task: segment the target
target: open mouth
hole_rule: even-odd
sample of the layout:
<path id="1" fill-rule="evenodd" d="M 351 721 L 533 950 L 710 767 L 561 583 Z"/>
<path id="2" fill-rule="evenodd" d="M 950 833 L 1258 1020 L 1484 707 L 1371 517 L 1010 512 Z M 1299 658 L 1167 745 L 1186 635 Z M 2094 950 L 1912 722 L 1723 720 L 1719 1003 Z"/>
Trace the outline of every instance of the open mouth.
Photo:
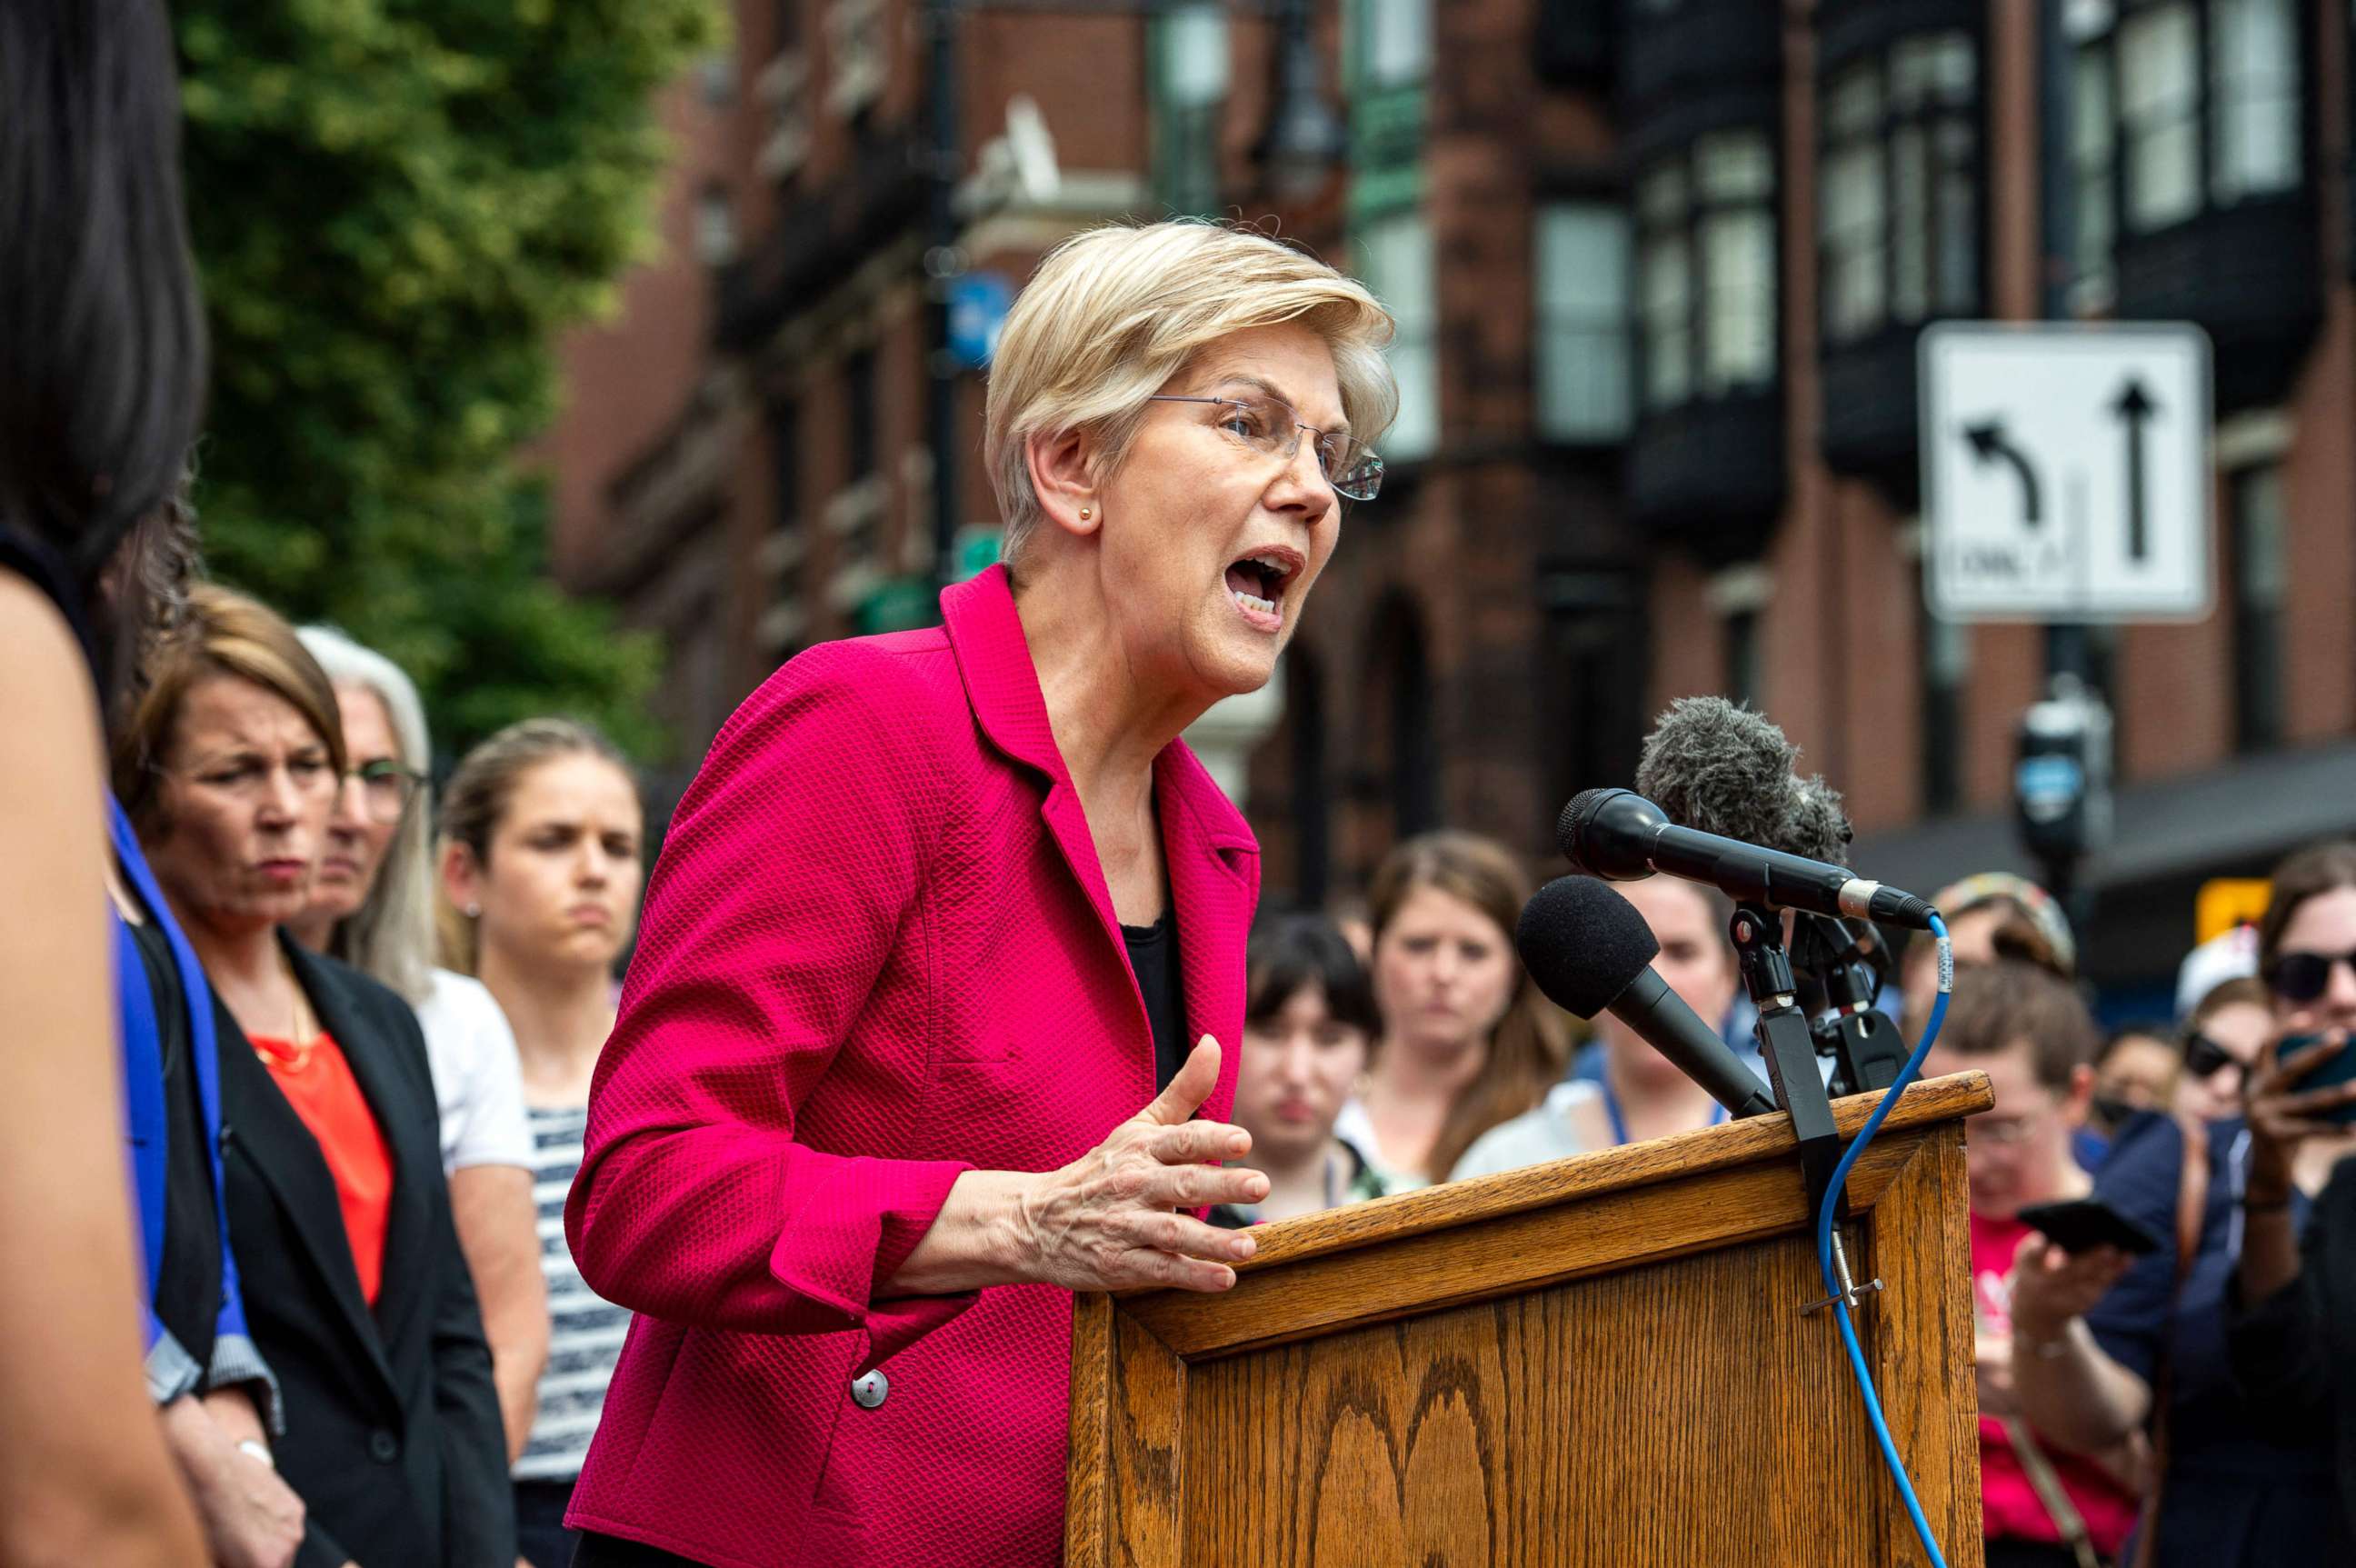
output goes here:
<path id="1" fill-rule="evenodd" d="M 1290 551 L 1270 550 L 1255 553 L 1237 559 L 1227 567 L 1224 579 L 1230 595 L 1243 610 L 1260 617 L 1279 617 L 1285 587 L 1300 570 L 1300 560 Z"/>

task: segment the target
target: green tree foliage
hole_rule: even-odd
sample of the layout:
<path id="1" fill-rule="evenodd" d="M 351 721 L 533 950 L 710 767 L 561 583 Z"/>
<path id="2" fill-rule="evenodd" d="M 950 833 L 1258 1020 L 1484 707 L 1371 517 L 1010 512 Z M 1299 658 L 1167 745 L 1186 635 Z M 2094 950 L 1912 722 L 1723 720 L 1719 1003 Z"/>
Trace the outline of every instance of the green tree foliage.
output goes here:
<path id="1" fill-rule="evenodd" d="M 655 244 L 650 212 L 669 149 L 658 120 L 659 92 L 721 37 L 715 0 L 175 0 L 183 65 L 190 220 L 212 317 L 216 373 L 197 494 L 214 573 L 300 618 L 329 618 L 404 664 L 423 688 L 445 754 L 527 713 L 562 711 L 597 719 L 642 755 L 661 744 L 644 705 L 660 659 L 651 638 L 616 632 L 609 610 L 566 598 L 543 576 L 546 496 L 514 456 L 554 411 L 556 334 L 612 307 L 620 274 Z"/>

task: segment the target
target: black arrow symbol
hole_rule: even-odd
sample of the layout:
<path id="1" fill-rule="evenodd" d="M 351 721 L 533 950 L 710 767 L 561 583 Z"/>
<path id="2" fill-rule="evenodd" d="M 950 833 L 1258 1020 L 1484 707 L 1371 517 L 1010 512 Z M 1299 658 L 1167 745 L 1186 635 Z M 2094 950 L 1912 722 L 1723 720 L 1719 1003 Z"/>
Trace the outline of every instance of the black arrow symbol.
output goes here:
<path id="1" fill-rule="evenodd" d="M 2158 410 L 2139 377 L 2131 375 L 2115 402 L 2109 406 L 2125 425 L 2126 443 L 2126 478 L 2128 503 L 2128 559 L 2138 562 L 2145 560 L 2148 549 L 2145 450 L 2145 425 Z"/>
<path id="2" fill-rule="evenodd" d="M 1981 464 L 2000 458 L 2009 463 L 2018 474 L 2022 492 L 2024 523 L 2033 528 L 2041 521 L 2041 496 L 2038 476 L 2027 455 L 2008 440 L 2001 420 L 1993 419 L 1965 428 L 1963 433 Z"/>

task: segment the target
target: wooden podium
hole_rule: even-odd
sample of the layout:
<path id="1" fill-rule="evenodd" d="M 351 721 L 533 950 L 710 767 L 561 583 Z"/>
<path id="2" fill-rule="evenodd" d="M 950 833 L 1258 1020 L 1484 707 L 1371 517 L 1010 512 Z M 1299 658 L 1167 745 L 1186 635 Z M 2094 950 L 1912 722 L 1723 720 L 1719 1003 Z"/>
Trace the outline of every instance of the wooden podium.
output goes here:
<path id="1" fill-rule="evenodd" d="M 1074 1337 L 1066 1553 L 1066 1568 L 1510 1568 L 1541 1564 L 1607 1568 L 1849 1568 L 1926 1561 L 1882 1464 L 1831 1314 L 1802 1310 L 1824 1294 L 1788 1119 L 1779 1113 L 1269 1225 L 1233 1290 L 1215 1297 L 1167 1291 L 1079 1297 Z M 1982 1563 L 1963 1117 L 1992 1103 L 1985 1076 L 1970 1072 L 1911 1087 L 1849 1178 L 1857 1277 L 1885 1282 L 1855 1316 L 1893 1434 L 1949 1564 Z M 1853 1134 L 1879 1096 L 1837 1101 L 1839 1131 Z"/>

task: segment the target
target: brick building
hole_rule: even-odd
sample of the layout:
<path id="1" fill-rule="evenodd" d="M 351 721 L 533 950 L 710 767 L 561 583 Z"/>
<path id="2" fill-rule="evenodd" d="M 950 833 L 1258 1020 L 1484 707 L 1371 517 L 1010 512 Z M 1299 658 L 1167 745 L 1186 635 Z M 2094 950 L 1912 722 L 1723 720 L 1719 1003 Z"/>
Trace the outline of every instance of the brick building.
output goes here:
<path id="1" fill-rule="evenodd" d="M 1849 795 L 1863 865 L 1919 888 L 1965 871 L 2023 864 L 2008 816 L 2015 725 L 2056 653 L 2040 628 L 1940 626 L 1921 610 L 1913 341 L 1929 320 L 2071 314 L 2199 321 L 2213 339 L 2220 608 L 2204 623 L 2093 633 L 2087 660 L 2117 707 L 2118 844 L 2088 875 L 2104 901 L 2092 969 L 2113 983 L 2153 983 L 2190 937 L 2191 887 L 2355 817 L 2356 347 L 2351 336 L 2349 6 L 2318 0 L 1313 0 L 1083 16 L 973 0 L 956 20 L 959 245 L 969 266 L 1017 281 L 1056 238 L 1112 217 L 1186 212 L 1262 218 L 1366 277 L 1399 317 L 1403 408 L 1383 498 L 1354 511 L 1276 690 L 1210 722 L 1262 839 L 1271 897 L 1347 892 L 1398 835 L 1442 822 L 1494 831 L 1537 855 L 1565 795 L 1628 777 L 1648 714 L 1676 693 L 1718 690 L 1756 700 Z M 667 258 L 633 278 L 617 321 L 570 346 L 573 403 L 548 447 L 559 482 L 558 569 L 672 639 L 663 708 L 688 767 L 733 703 L 798 646 L 922 614 L 937 475 L 926 427 L 927 10 L 910 0 L 781 0 L 737 6 L 736 53 L 678 91 L 683 159 L 666 208 Z M 1304 183 L 1266 155 L 1279 114 L 1315 98 L 1344 122 L 1336 166 Z M 978 460 L 980 381 L 958 385 L 957 521 L 987 529 L 993 508 Z M 1028 104 L 1054 144 L 1055 179 L 1040 181 Z M 1299 7 L 1314 52 L 1288 54 L 1286 16 Z M 1323 91 L 1277 91 L 1311 57 Z"/>

